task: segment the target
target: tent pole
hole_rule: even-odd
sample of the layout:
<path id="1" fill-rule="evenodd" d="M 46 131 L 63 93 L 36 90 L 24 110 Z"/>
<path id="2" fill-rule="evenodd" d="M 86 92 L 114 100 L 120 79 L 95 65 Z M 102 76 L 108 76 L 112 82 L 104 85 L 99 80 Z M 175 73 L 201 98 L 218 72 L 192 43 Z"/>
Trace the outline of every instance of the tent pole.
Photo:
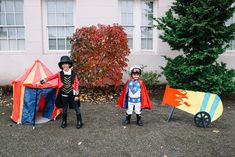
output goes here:
<path id="1" fill-rule="evenodd" d="M 34 112 L 33 125 L 33 129 L 35 129 L 35 124 L 36 118 L 36 114 L 37 100 L 37 96 L 38 90 L 38 86 L 36 84 L 36 99 L 34 108 Z"/>

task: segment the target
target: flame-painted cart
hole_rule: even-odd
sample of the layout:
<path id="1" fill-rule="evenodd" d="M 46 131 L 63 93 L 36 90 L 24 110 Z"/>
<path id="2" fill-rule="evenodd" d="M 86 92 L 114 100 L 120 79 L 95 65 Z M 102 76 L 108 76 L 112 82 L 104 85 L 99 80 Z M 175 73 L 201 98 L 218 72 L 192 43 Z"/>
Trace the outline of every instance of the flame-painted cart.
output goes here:
<path id="1" fill-rule="evenodd" d="M 215 94 L 202 92 L 191 91 L 179 89 L 174 89 L 167 85 L 165 91 L 162 103 L 163 106 L 168 105 L 172 106 L 172 109 L 168 117 L 168 122 L 170 121 L 173 115 L 174 109 L 177 108 L 181 110 L 191 114 L 194 115 L 194 120 L 195 124 L 199 127 L 208 127 L 210 123 L 214 121 L 219 118 L 222 114 L 223 110 L 223 107 L 222 102 L 219 96 Z"/>

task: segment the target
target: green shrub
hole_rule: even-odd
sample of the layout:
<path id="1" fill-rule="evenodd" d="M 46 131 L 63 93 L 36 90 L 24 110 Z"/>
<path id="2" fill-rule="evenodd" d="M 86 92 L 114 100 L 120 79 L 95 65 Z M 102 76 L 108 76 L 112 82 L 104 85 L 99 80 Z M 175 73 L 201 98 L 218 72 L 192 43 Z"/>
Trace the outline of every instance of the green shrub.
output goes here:
<path id="1" fill-rule="evenodd" d="M 172 50 L 177 50 L 183 52 L 183 54 L 171 59 L 170 57 L 165 56 L 167 63 L 165 67 L 162 67 L 166 79 L 171 87 L 191 90 L 209 92 L 219 94 L 226 92 L 235 92 L 235 69 L 228 69 L 224 63 L 221 63 L 217 60 L 221 54 L 225 52 L 229 42 L 234 39 L 235 29 L 235 23 L 229 24 L 225 23 L 233 16 L 235 9 L 234 0 L 205 0 L 201 1 L 191 0 L 175 0 L 169 10 L 165 14 L 165 15 L 156 19 L 157 23 L 157 27 L 161 32 L 160 37 L 162 41 L 168 43 Z"/>
<path id="2" fill-rule="evenodd" d="M 161 75 L 156 72 L 150 71 L 148 72 L 144 72 L 141 74 L 141 78 L 144 82 L 148 89 L 152 89 L 159 83 L 159 79 Z"/>

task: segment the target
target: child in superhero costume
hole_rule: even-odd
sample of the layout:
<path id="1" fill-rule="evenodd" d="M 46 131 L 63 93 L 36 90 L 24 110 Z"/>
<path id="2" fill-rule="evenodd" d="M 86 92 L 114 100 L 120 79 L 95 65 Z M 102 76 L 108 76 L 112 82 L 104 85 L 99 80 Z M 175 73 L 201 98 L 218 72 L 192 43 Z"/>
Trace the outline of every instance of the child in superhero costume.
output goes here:
<path id="1" fill-rule="evenodd" d="M 41 84 L 47 83 L 46 82 L 54 79 L 58 79 L 58 87 L 57 92 L 56 105 L 58 108 L 62 108 L 62 120 L 61 127 L 66 129 L 67 125 L 67 115 L 68 103 L 70 108 L 74 108 L 76 113 L 77 119 L 76 129 L 80 129 L 82 126 L 82 119 L 80 111 L 80 104 L 79 95 L 78 84 L 79 86 L 78 78 L 76 74 L 71 68 L 73 64 L 69 57 L 67 56 L 62 56 L 58 65 L 61 70 L 61 71 L 40 81 Z"/>
<path id="2" fill-rule="evenodd" d="M 137 125 L 139 126 L 143 126 L 143 123 L 141 119 L 141 110 L 144 109 L 150 109 L 152 108 L 152 104 L 149 97 L 146 87 L 144 83 L 140 78 L 141 72 L 142 71 L 140 67 L 139 66 L 135 66 L 130 68 L 130 72 L 131 78 L 128 80 L 127 81 L 121 94 L 118 101 L 118 106 L 122 108 L 127 109 L 126 112 L 126 118 L 124 122 L 123 123 L 124 126 L 131 123 L 130 122 L 130 121 L 133 110 L 135 111 L 137 119 Z"/>

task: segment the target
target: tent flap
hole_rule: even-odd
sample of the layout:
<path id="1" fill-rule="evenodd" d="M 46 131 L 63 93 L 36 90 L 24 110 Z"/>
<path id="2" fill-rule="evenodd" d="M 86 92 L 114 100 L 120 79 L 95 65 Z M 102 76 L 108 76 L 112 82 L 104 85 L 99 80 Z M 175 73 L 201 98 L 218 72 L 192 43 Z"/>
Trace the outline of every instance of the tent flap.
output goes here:
<path id="1" fill-rule="evenodd" d="M 36 114 L 37 114 L 39 107 L 40 98 L 42 98 L 42 93 L 44 96 L 44 101 L 41 102 L 45 102 L 44 107 L 42 111 L 42 116 L 46 118 L 51 119 L 52 117 L 52 115 L 55 105 L 54 106 L 56 95 L 56 89 L 52 88 L 39 89 L 29 88 L 25 88 L 24 98 L 24 102 L 23 106 L 24 106 L 23 110 L 22 119 L 22 124 L 27 123 L 33 123 L 34 118 L 35 106 L 36 104 Z"/>

